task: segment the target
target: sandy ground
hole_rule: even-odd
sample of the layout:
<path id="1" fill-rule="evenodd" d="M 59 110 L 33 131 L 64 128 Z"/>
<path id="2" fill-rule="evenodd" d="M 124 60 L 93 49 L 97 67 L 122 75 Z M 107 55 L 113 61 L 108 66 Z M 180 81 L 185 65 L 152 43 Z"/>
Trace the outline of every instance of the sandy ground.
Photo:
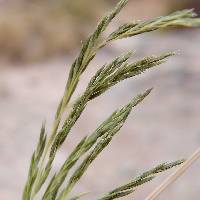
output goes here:
<path id="1" fill-rule="evenodd" d="M 117 42 L 100 53 L 95 61 L 91 65 L 82 78 L 78 90 L 78 95 L 84 89 L 93 72 L 107 60 L 111 60 L 115 56 L 128 49 L 138 50 L 134 58 L 172 50 L 180 50 L 179 55 L 173 58 L 166 64 L 156 69 L 152 70 L 137 78 L 127 81 L 112 89 L 104 95 L 91 102 L 78 122 L 59 154 L 55 168 L 57 170 L 63 161 L 82 136 L 92 132 L 98 124 L 117 108 L 127 103 L 136 94 L 154 85 L 154 90 L 144 103 L 136 108 L 130 116 L 126 124 L 112 143 L 98 158 L 89 169 L 75 190 L 79 192 L 91 192 L 86 199 L 90 199 L 95 196 L 112 188 L 122 182 L 126 182 L 132 177 L 146 169 L 164 161 L 169 161 L 188 157 L 200 144 L 200 68 L 200 33 L 197 29 L 195 32 L 191 32 L 161 35 L 151 34 Z M 59 58 L 48 62 L 24 66 L 2 66 L 0 74 L 0 150 L 0 199 L 7 200 L 20 199 L 24 183 L 26 179 L 29 160 L 38 136 L 41 123 L 46 118 L 48 130 L 50 130 L 56 106 L 62 94 L 69 66 L 72 61 L 72 55 L 64 58 Z M 178 200 L 199 199 L 200 177 L 199 170 L 200 162 L 198 162 L 178 181 L 159 198 L 163 200 Z M 127 199 L 142 199 L 168 174 L 165 174 L 139 190 Z"/>

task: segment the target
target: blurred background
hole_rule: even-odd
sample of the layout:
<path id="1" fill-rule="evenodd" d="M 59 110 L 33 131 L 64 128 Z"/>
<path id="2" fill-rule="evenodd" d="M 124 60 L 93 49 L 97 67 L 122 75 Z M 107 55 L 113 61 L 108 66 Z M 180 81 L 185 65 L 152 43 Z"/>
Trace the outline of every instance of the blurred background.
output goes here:
<path id="1" fill-rule="evenodd" d="M 132 80 L 126 81 L 90 103 L 69 137 L 59 155 L 55 167 L 56 171 L 72 149 L 82 136 L 92 132 L 98 124 L 117 108 L 127 103 L 131 97 L 148 88 L 154 86 L 154 91 L 143 103 L 134 110 L 121 132 L 93 164 L 74 191 L 79 192 L 91 192 L 86 199 L 95 197 L 100 193 L 105 192 L 137 175 L 141 172 L 163 161 L 170 161 L 187 157 L 200 145 L 200 65 L 200 29 L 186 29 L 181 28 L 145 34 L 129 39 L 115 42 L 102 50 L 83 75 L 76 94 L 81 94 L 85 87 L 89 78 L 102 65 L 125 51 L 132 50 L 137 51 L 133 59 L 137 59 L 145 56 L 174 50 L 180 53 L 164 65 Z M 2 200 L 20 199 L 27 174 L 30 157 L 36 143 L 42 121 L 46 119 L 48 130 L 50 130 L 55 110 L 63 91 L 70 66 L 78 52 L 81 44 L 92 31 L 100 17 L 112 8 L 117 0 L 56 0 L 0 0 L 0 140 L 0 196 Z M 196 12 L 200 14 L 200 0 L 130 0 L 129 4 L 111 25 L 107 33 L 124 22 L 132 20 L 140 20 L 167 14 L 173 11 L 188 8 L 195 8 Z M 199 199 L 200 177 L 199 170 L 200 162 L 195 165 L 159 198 L 163 200 L 171 199 L 194 200 Z M 166 173 L 138 190 L 135 195 L 124 199 L 142 199 L 170 173 Z"/>

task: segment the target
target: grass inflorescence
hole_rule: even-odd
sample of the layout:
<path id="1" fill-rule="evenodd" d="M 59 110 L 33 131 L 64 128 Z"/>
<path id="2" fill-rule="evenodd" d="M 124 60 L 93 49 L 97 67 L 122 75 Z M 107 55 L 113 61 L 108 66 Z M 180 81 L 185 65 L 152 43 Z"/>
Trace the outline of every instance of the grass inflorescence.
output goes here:
<path id="1" fill-rule="evenodd" d="M 90 80 L 85 90 L 73 103 L 72 108 L 65 117 L 64 113 L 71 102 L 71 98 L 74 93 L 82 75 L 99 50 L 114 40 L 126 38 L 140 34 L 172 26 L 182 26 L 191 27 L 200 25 L 200 19 L 196 15 L 192 9 L 174 12 L 172 14 L 141 22 L 133 22 L 124 24 L 110 34 L 106 38 L 102 38 L 102 34 L 106 29 L 110 23 L 121 10 L 128 2 L 128 0 L 121 0 L 111 12 L 100 20 L 95 30 L 83 44 L 80 53 L 72 64 L 64 92 L 57 109 L 51 132 L 47 135 L 44 123 L 42 126 L 40 136 L 36 149 L 32 156 L 27 181 L 24 188 L 23 196 L 23 200 L 32 200 L 37 199 L 39 192 L 42 200 L 62 200 L 69 199 L 72 190 L 88 168 L 96 158 L 109 144 L 124 124 L 132 109 L 145 99 L 150 93 L 152 89 L 149 89 L 133 98 L 128 104 L 119 109 L 114 112 L 92 133 L 84 137 L 77 145 L 60 168 L 55 174 L 50 173 L 56 156 L 59 149 L 65 141 L 71 130 L 83 112 L 88 103 L 122 81 L 138 75 L 153 67 L 163 64 L 167 59 L 175 54 L 174 52 L 169 52 L 156 56 L 149 56 L 143 59 L 134 62 L 129 60 L 133 53 L 129 52 L 118 57 L 111 62 L 102 66 Z M 147 171 L 123 185 L 118 187 L 102 196 L 97 200 L 108 200 L 120 198 L 134 192 L 140 186 L 154 179 L 156 175 L 167 170 L 182 164 L 183 160 L 161 164 Z M 70 200 L 82 198 L 82 194 L 77 194 Z M 73 174 L 69 172 L 73 169 Z"/>

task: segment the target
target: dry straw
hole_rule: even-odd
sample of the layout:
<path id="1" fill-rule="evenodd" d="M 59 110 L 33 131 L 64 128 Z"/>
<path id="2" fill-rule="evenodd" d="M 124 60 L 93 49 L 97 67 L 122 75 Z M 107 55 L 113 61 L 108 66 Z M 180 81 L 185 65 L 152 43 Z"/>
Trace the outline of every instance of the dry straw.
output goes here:
<path id="1" fill-rule="evenodd" d="M 170 186 L 174 182 L 187 170 L 191 167 L 191 165 L 195 163 L 200 157 L 200 148 L 194 152 L 191 157 L 187 160 L 172 174 L 161 184 L 149 195 L 148 196 L 145 200 L 153 200 L 155 199 Z"/>
<path id="2" fill-rule="evenodd" d="M 99 50 L 111 42 L 115 40 L 131 37 L 140 34 L 156 30 L 173 26 L 182 26 L 191 27 L 200 25 L 200 20 L 192 10 L 184 10 L 175 12 L 167 16 L 164 16 L 149 20 L 140 22 L 124 24 L 110 34 L 106 38 L 102 38 L 102 34 L 106 29 L 110 23 L 126 4 L 129 0 L 121 0 L 111 12 L 100 20 L 97 27 L 84 43 L 79 54 L 72 65 L 70 71 L 63 96 L 60 100 L 50 134 L 46 134 L 45 124 L 42 125 L 39 140 L 35 151 L 32 156 L 27 179 L 24 189 L 23 196 L 23 200 L 34 200 L 39 198 L 43 200 L 61 200 L 70 199 L 72 190 L 88 168 L 96 158 L 109 144 L 124 124 L 131 111 L 149 95 L 152 89 L 149 89 L 133 98 L 129 103 L 111 114 L 99 127 L 90 134 L 83 138 L 68 157 L 58 171 L 54 174 L 50 173 L 56 156 L 59 149 L 67 138 L 72 128 L 83 112 L 89 101 L 91 101 L 124 80 L 139 75 L 149 69 L 162 64 L 170 57 L 174 55 L 172 51 L 156 56 L 149 56 L 141 60 L 130 62 L 129 59 L 133 54 L 129 52 L 118 57 L 108 64 L 103 65 L 90 80 L 86 89 L 80 97 L 79 96 L 73 104 L 72 107 L 66 118 L 63 114 L 71 103 L 71 98 L 74 93 L 82 75 Z M 127 183 L 116 188 L 98 198 L 98 200 L 110 200 L 119 198 L 131 194 L 139 187 L 155 178 L 158 174 L 183 163 L 183 160 L 161 164 L 143 173 L 139 176 L 132 179 Z M 82 194 L 76 194 L 70 200 L 82 198 Z"/>

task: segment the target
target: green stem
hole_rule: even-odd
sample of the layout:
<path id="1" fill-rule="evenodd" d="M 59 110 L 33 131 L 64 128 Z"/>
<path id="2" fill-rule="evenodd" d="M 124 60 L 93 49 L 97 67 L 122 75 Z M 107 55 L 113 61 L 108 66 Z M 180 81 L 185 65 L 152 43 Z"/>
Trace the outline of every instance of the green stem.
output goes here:
<path id="1" fill-rule="evenodd" d="M 63 96 L 63 100 L 62 102 L 60 111 L 58 112 L 56 117 L 53 123 L 52 130 L 51 134 L 49 138 L 46 146 L 45 147 L 41 162 L 40 163 L 38 169 L 38 173 L 35 182 L 32 195 L 31 195 L 30 199 L 33 200 L 37 194 L 37 191 L 35 191 L 35 188 L 37 188 L 40 181 L 40 177 L 42 176 L 45 163 L 46 160 L 49 152 L 49 150 L 56 136 L 57 131 L 59 127 L 61 119 L 71 98 L 71 97 L 76 86 L 78 81 L 78 79 L 74 79 L 76 80 L 72 81 L 71 86 L 67 91 L 66 89 Z"/>

